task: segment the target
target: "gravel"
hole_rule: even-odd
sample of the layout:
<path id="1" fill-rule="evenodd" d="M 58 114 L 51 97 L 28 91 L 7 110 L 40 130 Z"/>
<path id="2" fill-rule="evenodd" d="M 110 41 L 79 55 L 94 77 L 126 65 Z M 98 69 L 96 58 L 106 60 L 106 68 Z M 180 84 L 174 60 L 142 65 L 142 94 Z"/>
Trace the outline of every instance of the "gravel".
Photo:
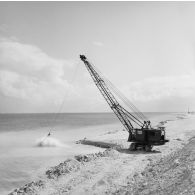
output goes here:
<path id="1" fill-rule="evenodd" d="M 140 174 L 134 174 L 133 179 L 128 181 L 128 185 L 121 188 L 114 192 L 113 194 L 122 194 L 145 195 L 165 195 L 167 194 L 176 195 L 180 194 L 185 195 L 195 195 L 195 138 L 192 138 L 183 148 L 176 151 L 172 153 L 167 156 L 162 158 L 156 162 L 151 161 L 144 171 Z"/>

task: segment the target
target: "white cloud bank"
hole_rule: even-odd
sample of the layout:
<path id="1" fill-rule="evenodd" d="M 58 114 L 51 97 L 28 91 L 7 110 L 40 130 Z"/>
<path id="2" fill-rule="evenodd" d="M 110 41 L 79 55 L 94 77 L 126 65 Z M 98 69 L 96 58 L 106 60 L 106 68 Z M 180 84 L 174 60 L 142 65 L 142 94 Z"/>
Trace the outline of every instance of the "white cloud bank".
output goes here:
<path id="1" fill-rule="evenodd" d="M 74 63 L 64 60 L 55 59 L 49 56 L 36 46 L 21 43 L 13 39 L 0 39 L 0 94 L 6 97 L 11 97 L 29 101 L 36 105 L 42 105 L 40 104 L 48 105 L 55 104 L 59 106 L 65 97 L 73 100 L 78 103 L 74 111 L 82 111 L 82 109 L 89 111 L 89 104 L 96 109 L 90 108 L 95 112 L 97 107 L 104 109 L 105 105 L 103 98 L 101 99 L 98 95 L 98 91 L 92 83 L 90 83 L 91 88 L 86 84 L 90 82 L 84 78 L 83 73 L 81 76 L 83 81 L 77 89 L 70 83 L 66 80 L 73 74 L 73 69 Z M 163 101 L 167 99 L 184 98 L 195 98 L 195 75 L 193 71 L 190 75 L 171 76 L 161 77 L 153 77 L 135 82 L 121 89 L 127 97 L 129 97 L 132 101 L 149 102 L 147 110 L 151 107 L 151 102 L 159 101 Z M 70 96 L 66 97 L 67 91 Z M 84 106 L 80 108 L 81 104 Z M 89 100 L 91 100 L 91 105 Z"/>
<path id="2" fill-rule="evenodd" d="M 5 96 L 29 100 L 41 103 L 42 102 L 55 102 L 56 100 L 60 102 L 63 98 L 66 90 L 72 89 L 72 87 L 65 78 L 65 68 L 70 66 L 69 62 L 64 60 L 58 60 L 50 57 L 40 49 L 36 46 L 25 44 L 20 43 L 11 39 L 1 39 L 0 42 L 0 92 Z"/>
<path id="3" fill-rule="evenodd" d="M 134 100 L 144 102 L 155 100 L 162 100 L 164 99 L 177 97 L 178 98 L 186 98 L 190 97 L 191 98 L 195 97 L 195 74 L 192 73 L 191 75 L 170 76 L 160 77 L 154 77 L 135 82 L 133 83 L 129 86 L 124 88 L 123 90 L 127 95 L 129 97 L 134 101 Z"/>

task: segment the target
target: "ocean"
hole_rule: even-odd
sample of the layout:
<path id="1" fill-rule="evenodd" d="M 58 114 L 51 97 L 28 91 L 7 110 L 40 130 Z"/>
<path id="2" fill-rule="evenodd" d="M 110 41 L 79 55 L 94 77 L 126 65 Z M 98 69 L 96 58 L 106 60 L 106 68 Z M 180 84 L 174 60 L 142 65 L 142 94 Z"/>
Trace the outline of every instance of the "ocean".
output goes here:
<path id="1" fill-rule="evenodd" d="M 89 139 L 109 131 L 124 129 L 124 128 L 113 113 L 72 113 L 58 114 L 47 113 L 43 114 L 0 114 L 0 190 L 0 194 L 7 194 L 12 190 L 21 186 L 40 177 L 45 170 L 49 167 L 55 165 L 69 157 L 79 154 L 94 152 L 99 149 L 95 147 L 75 144 L 77 140 L 87 137 Z M 152 121 L 154 125 L 163 120 L 172 119 L 176 116 L 176 113 L 145 113 L 146 116 Z M 40 142 L 46 139 L 46 137 L 49 131 L 51 132 L 51 137 L 48 143 L 45 144 L 48 146 L 58 146 L 56 147 L 38 147 Z"/>

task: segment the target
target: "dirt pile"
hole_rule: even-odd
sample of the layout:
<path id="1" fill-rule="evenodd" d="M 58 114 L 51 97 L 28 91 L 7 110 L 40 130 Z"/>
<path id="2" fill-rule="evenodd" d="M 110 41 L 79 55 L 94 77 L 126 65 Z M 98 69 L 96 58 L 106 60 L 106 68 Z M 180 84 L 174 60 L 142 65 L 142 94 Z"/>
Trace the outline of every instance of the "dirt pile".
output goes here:
<path id="1" fill-rule="evenodd" d="M 47 177 L 50 179 L 56 179 L 60 176 L 65 175 L 71 172 L 74 172 L 80 169 L 80 164 L 77 160 L 73 159 L 68 159 L 62 163 L 59 164 L 59 165 L 52 167 L 48 170 L 46 172 Z"/>
<path id="2" fill-rule="evenodd" d="M 88 162 L 93 160 L 97 160 L 95 159 L 103 157 L 108 157 L 117 158 L 119 156 L 119 152 L 115 151 L 117 150 L 111 149 L 107 149 L 103 152 L 96 153 L 92 154 L 82 155 L 75 156 L 75 159 L 78 161 L 83 163 L 84 162 Z"/>
<path id="3" fill-rule="evenodd" d="M 195 138 L 193 138 L 185 147 L 173 153 L 172 153 L 156 162 L 151 162 L 143 172 L 139 175 L 135 174 L 132 179 L 128 181 L 128 185 L 118 190 L 114 194 L 133 194 L 138 195 L 136 194 L 143 195 L 154 195 L 159 194 L 157 195 L 172 194 L 174 195 L 179 194 L 184 194 L 188 195 L 195 194 L 195 168 L 194 170 L 195 164 L 195 150 L 194 152 L 195 144 Z"/>
<path id="4" fill-rule="evenodd" d="M 31 195 L 39 194 L 40 189 L 43 189 L 45 186 L 45 182 L 41 180 L 35 182 L 34 181 L 30 183 L 29 183 L 22 187 L 18 189 L 16 189 L 12 192 L 8 194 L 10 195 L 22 195 L 26 194 Z"/>
<path id="5" fill-rule="evenodd" d="M 75 143 L 77 144 L 90 145 L 102 148 L 111 148 L 117 150 L 121 149 L 122 146 L 118 144 L 109 142 L 105 142 L 92 140 L 82 139 L 84 140 L 80 140 Z"/>

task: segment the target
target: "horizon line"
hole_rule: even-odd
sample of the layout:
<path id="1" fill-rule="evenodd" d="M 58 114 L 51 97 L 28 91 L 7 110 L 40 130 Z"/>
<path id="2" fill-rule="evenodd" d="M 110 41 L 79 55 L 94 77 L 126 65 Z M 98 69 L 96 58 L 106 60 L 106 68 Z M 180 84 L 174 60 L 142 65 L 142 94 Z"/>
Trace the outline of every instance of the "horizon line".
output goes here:
<path id="1" fill-rule="evenodd" d="M 54 112 L 0 112 L 0 114 L 108 114 L 106 113 L 111 114 L 111 113 L 114 114 L 113 112 L 62 112 L 58 113 Z M 143 113 L 188 113 L 184 111 L 143 111 L 145 112 L 140 112 Z M 130 113 L 134 113 L 136 112 L 132 112 Z"/>

